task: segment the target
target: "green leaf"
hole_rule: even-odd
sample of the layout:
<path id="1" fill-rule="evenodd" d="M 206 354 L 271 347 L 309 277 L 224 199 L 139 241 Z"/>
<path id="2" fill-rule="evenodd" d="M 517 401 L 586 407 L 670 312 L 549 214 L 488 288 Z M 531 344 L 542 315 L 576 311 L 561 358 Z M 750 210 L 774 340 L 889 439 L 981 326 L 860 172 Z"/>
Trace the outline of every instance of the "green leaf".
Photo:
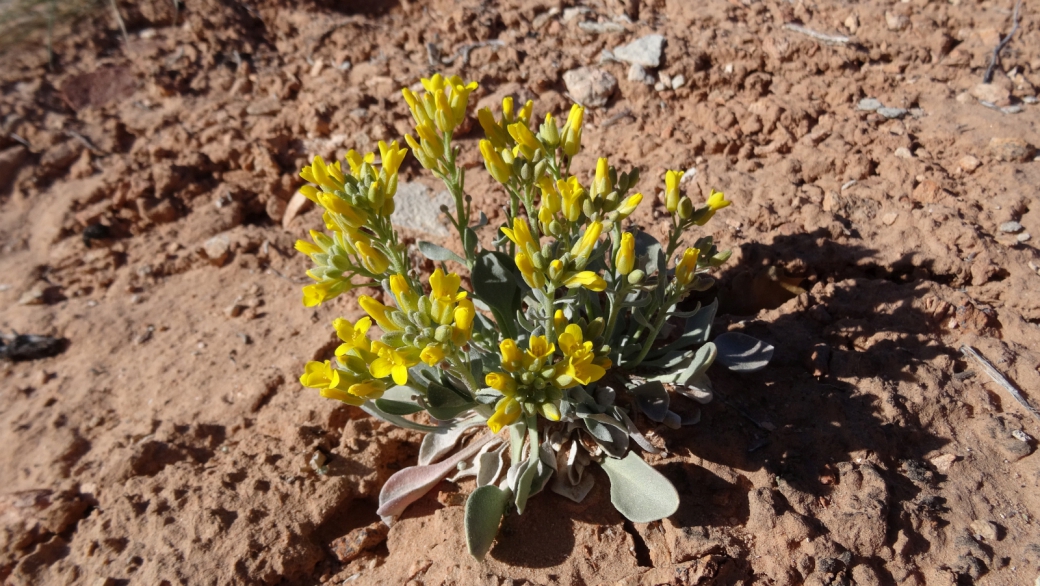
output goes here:
<path id="1" fill-rule="evenodd" d="M 627 390 L 635 396 L 637 404 L 644 413 L 652 420 L 656 422 L 663 422 L 669 410 L 669 396 L 662 383 L 658 381 L 651 381 Z"/>
<path id="2" fill-rule="evenodd" d="M 377 404 L 373 401 L 366 401 L 361 407 L 361 409 L 380 420 L 385 421 L 406 429 L 424 432 L 436 432 L 441 430 L 441 428 L 420 424 L 407 419 L 401 416 L 385 412 L 379 408 Z"/>
<path id="3" fill-rule="evenodd" d="M 714 344 L 709 342 L 704 344 L 686 360 L 678 364 L 669 372 L 655 376 L 647 377 L 647 380 L 657 381 L 668 384 L 678 384 L 683 385 L 693 378 L 707 370 L 713 362 L 716 356 L 716 349 Z"/>
<path id="4" fill-rule="evenodd" d="M 765 368 L 772 357 L 774 351 L 774 347 L 751 336 L 737 332 L 726 332 L 717 336 L 714 342 L 718 350 L 718 360 L 729 369 L 736 372 L 745 373 L 756 372 Z"/>
<path id="5" fill-rule="evenodd" d="M 375 404 L 379 409 L 385 413 L 393 415 L 408 415 L 416 413 L 423 410 L 422 406 L 412 402 L 399 401 L 381 398 L 375 400 Z"/>
<path id="6" fill-rule="evenodd" d="M 427 390 L 428 411 L 435 419 L 448 420 L 469 409 L 476 406 L 476 402 L 463 395 L 454 388 L 434 383 L 430 383 Z"/>
<path id="7" fill-rule="evenodd" d="M 467 546 L 470 554 L 479 561 L 483 561 L 490 549 L 497 535 L 502 518 L 510 501 L 509 491 L 500 489 L 493 485 L 485 485 L 478 488 L 470 495 L 467 501 L 465 511 L 465 526 Z"/>
<path id="8" fill-rule="evenodd" d="M 652 274 L 658 267 L 658 256 L 663 256 L 663 250 L 659 241 L 649 234 L 641 230 L 635 231 L 635 251 L 636 257 L 641 262 L 638 266 L 648 275 Z"/>
<path id="9" fill-rule="evenodd" d="M 452 261 L 461 264 L 466 265 L 466 261 L 455 253 L 445 248 L 427 241 L 419 241 L 417 244 L 420 252 L 428 259 L 438 262 Z"/>
<path id="10" fill-rule="evenodd" d="M 630 452 L 622 459 L 607 458 L 600 464 L 610 479 L 611 486 L 610 490 L 611 500 L 617 510 L 632 522 L 639 523 L 650 522 L 663 519 L 675 513 L 679 504 L 679 496 L 674 486 L 662 475 L 649 465 L 635 452 Z"/>
<path id="11" fill-rule="evenodd" d="M 522 279 L 517 276 L 519 272 L 513 260 L 505 254 L 495 251 L 483 251 L 477 255 L 471 278 L 474 294 L 499 315 L 511 320 L 520 308 L 520 301 L 522 297 Z"/>

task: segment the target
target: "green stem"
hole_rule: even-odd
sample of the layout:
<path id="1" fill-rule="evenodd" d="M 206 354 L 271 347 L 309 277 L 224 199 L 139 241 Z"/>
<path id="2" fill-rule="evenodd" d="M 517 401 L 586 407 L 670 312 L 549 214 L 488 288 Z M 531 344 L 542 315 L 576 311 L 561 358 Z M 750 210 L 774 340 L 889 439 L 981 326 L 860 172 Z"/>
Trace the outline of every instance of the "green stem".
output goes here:
<path id="1" fill-rule="evenodd" d="M 620 310 L 621 305 L 624 300 L 627 293 L 628 283 L 626 276 L 620 274 L 620 286 L 611 299 L 611 306 L 607 324 L 606 324 L 604 340 L 610 345 Z"/>
<path id="2" fill-rule="evenodd" d="M 664 304 L 658 310 L 653 329 L 648 337 L 645 341 L 639 355 L 631 362 L 625 365 L 626 368 L 634 368 L 640 364 L 649 352 L 667 317 L 667 309 L 674 301 L 670 295 Z"/>
<path id="3" fill-rule="evenodd" d="M 547 285 L 543 302 L 543 311 L 546 316 L 545 323 L 546 337 L 549 342 L 556 342 L 556 334 L 554 330 L 554 309 L 553 300 L 555 291 L 551 289 L 551 285 Z"/>

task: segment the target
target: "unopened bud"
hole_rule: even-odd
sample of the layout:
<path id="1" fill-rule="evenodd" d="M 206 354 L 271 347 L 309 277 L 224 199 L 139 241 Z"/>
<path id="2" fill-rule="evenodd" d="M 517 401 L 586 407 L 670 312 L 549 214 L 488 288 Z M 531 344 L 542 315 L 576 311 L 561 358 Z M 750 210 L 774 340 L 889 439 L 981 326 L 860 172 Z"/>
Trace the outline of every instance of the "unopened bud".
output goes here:
<path id="1" fill-rule="evenodd" d="M 547 267 L 547 263 L 546 258 L 541 252 L 536 252 L 531 258 L 532 264 L 539 270 L 543 270 Z"/>
<path id="2" fill-rule="evenodd" d="M 590 322 L 587 328 L 587 332 L 588 337 L 594 339 L 600 336 L 603 332 L 605 328 L 605 323 L 602 317 L 598 317 Z"/>
<path id="3" fill-rule="evenodd" d="M 683 197 L 679 203 L 678 210 L 678 214 L 681 219 L 686 220 L 690 219 L 692 217 L 694 210 L 693 202 L 687 197 Z"/>
<path id="4" fill-rule="evenodd" d="M 634 269 L 628 276 L 628 282 L 633 285 L 637 285 L 641 283 L 645 277 L 644 271 L 639 269 Z"/>
<path id="5" fill-rule="evenodd" d="M 441 325 L 436 328 L 434 336 L 437 342 L 444 343 L 450 340 L 452 335 L 452 330 L 451 326 L 445 325 Z"/>
<path id="6" fill-rule="evenodd" d="M 556 238 L 560 238 L 563 233 L 563 229 L 562 225 L 559 221 L 554 219 L 549 224 L 549 233 Z"/>

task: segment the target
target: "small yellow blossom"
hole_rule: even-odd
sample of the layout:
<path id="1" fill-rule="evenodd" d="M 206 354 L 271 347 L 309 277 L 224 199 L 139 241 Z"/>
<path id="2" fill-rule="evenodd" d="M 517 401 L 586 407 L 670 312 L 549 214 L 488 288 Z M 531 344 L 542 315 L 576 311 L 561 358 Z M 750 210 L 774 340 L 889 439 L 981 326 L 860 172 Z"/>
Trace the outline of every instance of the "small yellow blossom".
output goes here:
<path id="1" fill-rule="evenodd" d="M 580 218 L 582 214 L 582 205 L 585 194 L 585 190 L 579 183 L 577 178 L 572 176 L 567 180 L 562 180 L 557 181 L 557 187 L 562 199 L 562 210 L 565 218 L 570 222 L 577 222 Z"/>
<path id="2" fill-rule="evenodd" d="M 688 285 L 693 279 L 696 273 L 697 264 L 700 253 L 699 249 L 695 248 L 687 248 L 684 252 L 680 260 L 677 264 L 675 270 L 675 279 L 683 286 Z"/>
<path id="3" fill-rule="evenodd" d="M 554 353 L 556 348 L 554 344 L 548 341 L 547 336 L 534 336 L 529 339 L 528 343 L 529 349 L 525 352 L 522 360 L 524 368 L 533 372 L 541 369 L 548 359 Z"/>
<path id="4" fill-rule="evenodd" d="M 395 349 L 379 341 L 372 341 L 372 349 L 379 357 L 369 365 L 371 373 L 375 378 L 385 378 L 391 375 L 396 385 L 403 385 L 407 383 L 408 377 L 408 368 L 419 363 L 419 351 L 414 348 Z"/>
<path id="5" fill-rule="evenodd" d="M 581 105 L 574 104 L 571 108 L 566 122 L 564 126 L 562 140 L 562 147 L 565 154 L 569 157 L 573 157 L 580 151 L 583 119 L 584 115 L 584 109 Z"/>
<path id="6" fill-rule="evenodd" d="M 527 254 L 521 252 L 515 255 L 515 262 L 517 267 L 520 271 L 525 282 L 534 289 L 541 289 L 545 284 L 545 278 L 543 273 L 535 267 Z"/>
<path id="7" fill-rule="evenodd" d="M 598 158 L 594 180 L 589 191 L 589 198 L 594 201 L 600 197 L 606 196 L 610 188 L 609 167 L 607 158 Z"/>
<path id="8" fill-rule="evenodd" d="M 632 213 L 641 202 L 643 198 L 642 193 L 636 193 L 626 198 L 616 210 L 620 219 L 625 219 Z"/>
<path id="9" fill-rule="evenodd" d="M 602 225 L 599 221 L 590 223 L 587 227 L 585 232 L 580 240 L 574 244 L 571 250 L 571 254 L 575 257 L 588 259 L 597 243 L 599 237 L 602 231 Z"/>
<path id="10" fill-rule="evenodd" d="M 526 219 L 521 217 L 517 217 L 513 219 L 513 227 L 511 230 L 504 227 L 501 228 L 502 232 L 514 243 L 518 246 L 518 250 L 532 256 L 540 250 L 540 244 L 533 236 L 530 230 L 530 227 Z"/>
<path id="11" fill-rule="evenodd" d="M 370 296 L 363 295 L 357 300 L 360 306 L 376 323 L 386 333 L 402 330 L 388 318 L 388 314 L 392 309 L 384 305 Z"/>
<path id="12" fill-rule="evenodd" d="M 635 255 L 635 240 L 633 234 L 629 232 L 625 232 L 622 236 L 620 244 L 615 260 L 615 268 L 620 275 L 628 275 L 634 269 Z"/>
<path id="13" fill-rule="evenodd" d="M 503 157 L 503 153 L 509 153 L 508 149 L 497 150 L 490 140 L 485 139 L 480 141 L 479 145 L 479 149 L 484 159 L 486 168 L 495 180 L 503 184 L 508 184 L 512 176 L 513 169 L 511 159 L 508 163 Z"/>
<path id="14" fill-rule="evenodd" d="M 364 353 L 371 353 L 371 342 L 367 336 L 367 333 L 371 327 L 372 321 L 370 317 L 365 317 L 358 320 L 354 325 L 349 320 L 342 318 L 338 318 L 333 321 L 333 326 L 336 331 L 338 336 L 343 343 L 335 351 L 335 356 L 342 356 L 353 350 L 358 350 Z"/>
<path id="15" fill-rule="evenodd" d="M 516 142 L 520 153 L 527 161 L 532 161 L 537 153 L 545 150 L 536 136 L 532 133 L 525 123 L 521 122 L 513 123 L 508 128 L 509 133 Z"/>
<path id="16" fill-rule="evenodd" d="M 666 208 L 669 213 L 674 214 L 678 207 L 680 199 L 680 182 L 685 173 L 681 171 L 667 170 L 665 176 L 665 202 Z"/>
<path id="17" fill-rule="evenodd" d="M 507 338 L 499 344 L 502 361 L 502 365 L 505 370 L 509 372 L 515 372 L 522 364 L 523 355 L 517 346 L 514 340 Z"/>
<path id="18" fill-rule="evenodd" d="M 430 344 L 420 352 L 420 358 L 424 363 L 431 367 L 436 365 L 443 361 L 446 355 L 442 346 L 438 344 Z"/>
<path id="19" fill-rule="evenodd" d="M 452 328 L 452 342 L 457 346 L 461 346 L 467 343 L 472 336 L 473 324 L 475 316 L 475 308 L 473 302 L 467 298 L 458 301 L 458 305 L 454 311 L 454 322 Z"/>
<path id="20" fill-rule="evenodd" d="M 363 240 L 359 240 L 354 243 L 361 258 L 362 263 L 367 270 L 376 275 L 381 275 L 386 272 L 389 267 L 390 261 L 386 255 Z"/>
<path id="21" fill-rule="evenodd" d="M 563 281 L 563 285 L 568 288 L 584 287 L 592 291 L 601 292 L 605 290 L 607 285 L 606 281 L 593 271 L 580 271 L 568 277 Z"/>
<path id="22" fill-rule="evenodd" d="M 706 203 L 708 210 L 704 215 L 696 220 L 695 223 L 702 226 L 706 224 L 713 216 L 718 211 L 732 204 L 732 201 L 726 200 L 723 192 L 717 192 L 713 188 Z"/>
<path id="23" fill-rule="evenodd" d="M 431 288 L 430 299 L 432 303 L 431 316 L 439 325 L 451 325 L 457 302 L 467 297 L 466 291 L 458 292 L 462 279 L 455 273 L 445 274 L 442 269 L 438 268 L 431 275 L 429 281 Z"/>

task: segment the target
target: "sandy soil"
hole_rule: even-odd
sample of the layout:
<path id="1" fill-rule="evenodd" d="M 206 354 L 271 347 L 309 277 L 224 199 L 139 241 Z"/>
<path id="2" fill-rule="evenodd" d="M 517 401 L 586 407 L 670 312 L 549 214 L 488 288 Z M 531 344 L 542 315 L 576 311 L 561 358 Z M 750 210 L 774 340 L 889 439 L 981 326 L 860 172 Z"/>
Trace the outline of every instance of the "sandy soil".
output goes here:
<path id="1" fill-rule="evenodd" d="M 126 49 L 109 21 L 79 28 L 56 45 L 53 69 L 37 45 L 0 57 L 0 330 L 65 337 L 68 347 L 57 357 L 0 365 L 0 576 L 6 584 L 627 584 L 1032 584 L 1040 572 L 1040 423 L 957 350 L 972 345 L 1040 405 L 1039 165 L 1033 145 L 1040 145 L 1040 7 L 1029 1 L 991 86 L 979 86 L 992 48 L 1010 28 L 1011 3 L 974 0 L 834 3 L 770 1 L 644 2 L 638 23 L 619 21 L 620 3 L 535 0 L 287 3 L 189 0 L 175 16 L 170 2 L 154 0 L 122 8 L 132 35 Z M 632 525 L 611 509 L 605 476 L 581 506 L 547 493 L 505 521 L 498 544 L 482 565 L 466 557 L 460 533 L 467 484 L 442 483 L 387 533 L 376 523 L 375 498 L 388 475 L 415 462 L 419 437 L 318 397 L 295 380 L 305 361 L 328 355 L 334 346 L 329 321 L 358 315 L 350 295 L 314 310 L 301 307 L 299 289 L 307 264 L 291 243 L 320 221 L 314 210 L 282 224 L 302 161 L 401 137 L 411 123 L 397 89 L 431 73 L 431 54 L 452 61 L 437 68 L 480 82 L 478 100 L 489 105 L 508 93 L 535 99 L 537 112 L 566 110 L 565 70 L 599 67 L 620 81 L 607 106 L 589 111 L 581 169 L 591 170 L 596 152 L 641 170 L 647 199 L 633 220 L 656 233 L 664 169 L 697 169 L 685 187 L 695 196 L 719 187 L 735 202 L 707 227 L 735 255 L 718 277 L 724 304 L 715 328 L 747 331 L 778 347 L 772 367 L 749 377 L 713 371 L 718 395 L 695 428 L 647 430 L 670 451 L 647 459 L 679 487 L 684 506 L 665 522 Z M 660 73 L 686 78 L 682 88 L 658 92 L 600 53 L 652 32 L 667 38 Z M 481 169 L 474 130 L 464 138 L 471 192 L 496 225 L 500 195 Z M 783 26 L 789 22 L 851 41 L 830 45 Z M 893 117 L 857 106 L 865 97 L 907 111 Z M 328 458 L 328 473 L 318 475 L 309 464 L 317 452 Z M 435 187 L 411 159 L 403 174 Z"/>

